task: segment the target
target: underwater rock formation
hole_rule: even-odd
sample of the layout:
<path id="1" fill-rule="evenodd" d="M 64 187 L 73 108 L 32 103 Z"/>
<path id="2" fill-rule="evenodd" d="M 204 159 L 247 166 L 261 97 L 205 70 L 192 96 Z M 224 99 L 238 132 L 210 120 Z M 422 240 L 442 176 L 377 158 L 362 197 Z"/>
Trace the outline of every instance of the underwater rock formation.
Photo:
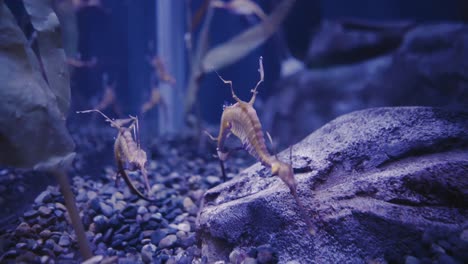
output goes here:
<path id="1" fill-rule="evenodd" d="M 304 137 L 312 131 L 336 117 L 352 111 L 373 107 L 413 105 L 463 107 L 468 106 L 468 43 L 468 26 L 463 24 L 452 24 L 414 25 L 409 24 L 381 25 L 369 25 L 365 28 L 354 25 L 339 25 L 329 22 L 322 25 L 323 29 L 312 39 L 306 63 L 310 66 L 323 66 L 306 69 L 280 82 L 276 88 L 278 92 L 265 102 L 265 107 L 261 108 L 260 116 L 266 131 L 274 131 L 273 136 L 283 144 L 288 144 Z"/>
<path id="2" fill-rule="evenodd" d="M 245 258 L 250 250 L 267 246 L 281 264 L 294 260 L 300 263 L 356 263 L 382 260 L 404 262 L 405 256 L 413 255 L 419 258 L 429 257 L 436 258 L 441 256 L 462 259 L 468 257 L 461 252 L 468 247 L 468 242 L 458 237 L 467 228 L 468 210 L 468 112 L 451 112 L 437 108 L 425 107 L 396 107 L 392 108 L 375 108 L 354 112 L 337 118 L 311 134 L 293 147 L 292 161 L 298 183 L 298 193 L 318 231 L 315 235 L 308 235 L 306 225 L 293 198 L 285 184 L 258 163 L 245 170 L 232 180 L 208 190 L 204 196 L 204 206 L 198 217 L 197 225 L 202 244 L 202 254 L 210 261 Z M 454 234 L 452 241 L 453 248 L 436 256 L 430 255 L 430 248 L 438 247 L 430 244 L 427 250 L 422 242 L 430 234 Z M 278 157 L 285 161 L 289 159 L 289 150 L 285 150 Z"/>

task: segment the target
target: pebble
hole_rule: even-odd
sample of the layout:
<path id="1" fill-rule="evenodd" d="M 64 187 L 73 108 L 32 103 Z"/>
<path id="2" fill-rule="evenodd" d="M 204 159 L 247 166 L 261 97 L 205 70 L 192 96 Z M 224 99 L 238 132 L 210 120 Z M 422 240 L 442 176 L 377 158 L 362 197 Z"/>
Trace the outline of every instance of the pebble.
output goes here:
<path id="1" fill-rule="evenodd" d="M 109 242 L 114 232 L 114 229 L 112 228 L 108 228 L 105 232 L 103 236 L 103 241 L 108 242 Z"/>
<path id="2" fill-rule="evenodd" d="M 54 214 L 57 218 L 62 218 L 60 217 L 64 216 L 64 212 L 61 210 L 54 210 L 54 212 L 53 210 Z"/>
<path id="3" fill-rule="evenodd" d="M 98 194 L 94 191 L 89 191 L 88 190 L 87 195 L 88 200 L 92 200 L 98 197 Z"/>
<path id="4" fill-rule="evenodd" d="M 39 233 L 39 236 L 44 239 L 48 239 L 51 235 L 51 231 L 47 229 L 44 230 Z"/>
<path id="5" fill-rule="evenodd" d="M 112 199 L 117 201 L 118 200 L 122 200 L 124 199 L 124 195 L 120 192 L 118 191 L 114 193 L 113 192 Z"/>
<path id="6" fill-rule="evenodd" d="M 259 246 L 257 249 L 257 259 L 258 263 L 264 264 L 265 263 L 273 263 L 277 262 L 275 259 L 275 253 L 273 249 L 269 246 L 265 245 L 266 246 Z"/>
<path id="7" fill-rule="evenodd" d="M 465 229 L 465 231 L 464 229 L 460 235 L 460 239 L 465 242 L 468 242 L 468 229 Z"/>
<path id="8" fill-rule="evenodd" d="M 144 263 L 152 263 L 153 261 L 153 255 L 156 251 L 157 247 L 154 245 L 150 243 L 145 245 L 144 245 L 141 250 L 141 254 L 142 260 Z"/>
<path id="9" fill-rule="evenodd" d="M 420 264 L 420 260 L 417 258 L 413 256 L 409 255 L 410 256 L 406 256 L 405 260 L 405 264 Z"/>
<path id="10" fill-rule="evenodd" d="M 97 245 L 102 241 L 102 237 L 103 237 L 102 233 L 97 233 L 97 235 L 96 233 L 92 239 L 92 243 L 96 245 Z"/>
<path id="11" fill-rule="evenodd" d="M 195 215 L 198 213 L 198 208 L 194 203 L 190 197 L 185 197 L 183 201 L 183 206 L 185 211 L 189 212 L 190 214 Z"/>
<path id="12" fill-rule="evenodd" d="M 100 201 L 99 206 L 100 212 L 107 217 L 111 217 L 114 213 L 114 211 L 112 207 L 112 206 L 105 204 L 107 203 L 101 202 Z"/>
<path id="13" fill-rule="evenodd" d="M 146 245 L 146 244 L 150 244 L 151 243 L 151 239 L 147 238 L 141 240 L 141 244 Z"/>
<path id="14" fill-rule="evenodd" d="M 21 223 L 17 226 L 17 227 L 15 231 L 18 235 L 23 236 L 21 235 L 29 234 L 29 233 L 31 229 L 31 228 L 28 223 L 24 222 L 23 222 Z"/>
<path id="15" fill-rule="evenodd" d="M 249 257 L 247 257 L 247 259 L 246 257 L 242 263 L 243 264 L 257 264 L 257 260 L 253 258 Z"/>
<path id="16" fill-rule="evenodd" d="M 48 216 L 52 213 L 52 209 L 51 209 L 48 207 L 44 206 L 40 206 L 38 209 L 39 214 L 42 216 Z"/>
<path id="17" fill-rule="evenodd" d="M 138 214 L 142 215 L 148 213 L 148 209 L 147 208 L 143 206 L 139 206 L 137 212 Z"/>
<path id="18" fill-rule="evenodd" d="M 86 192 L 84 189 L 80 189 L 78 192 L 78 193 L 75 199 L 76 199 L 77 202 L 85 202 L 87 201 L 87 197 Z"/>
<path id="19" fill-rule="evenodd" d="M 190 224 L 186 222 L 182 223 L 181 223 L 177 225 L 177 229 L 181 231 L 188 232 L 190 232 L 191 228 Z"/>
<path id="20" fill-rule="evenodd" d="M 158 212 L 159 213 L 156 213 L 151 215 L 151 219 L 154 219 L 158 221 L 161 221 L 163 218 L 162 214 Z"/>
<path id="21" fill-rule="evenodd" d="M 58 244 L 63 247 L 66 247 L 70 245 L 71 244 L 70 237 L 67 235 L 62 235 L 59 240 Z"/>
<path id="22" fill-rule="evenodd" d="M 168 232 L 162 229 L 154 231 L 151 235 L 151 242 L 154 244 L 159 244 L 159 243 L 162 239 L 168 235 Z"/>
<path id="23" fill-rule="evenodd" d="M 136 206 L 130 205 L 123 209 L 121 213 L 125 218 L 135 218 L 137 214 L 137 210 Z"/>
<path id="24" fill-rule="evenodd" d="M 125 209 L 127 205 L 125 201 L 118 201 L 114 203 L 113 206 L 114 210 L 119 211 L 121 211 Z"/>
<path id="25" fill-rule="evenodd" d="M 17 243 L 16 245 L 16 249 L 26 249 L 27 247 L 27 243 L 26 243 L 20 242 L 22 243 Z"/>
<path id="26" fill-rule="evenodd" d="M 98 215 L 93 218 L 93 222 L 95 225 L 96 231 L 99 232 L 105 231 L 108 225 L 108 218 L 106 216 L 102 215 Z"/>
<path id="27" fill-rule="evenodd" d="M 35 198 L 34 202 L 37 204 L 42 204 L 47 203 L 51 201 L 52 196 L 49 190 L 45 190 Z"/>
<path id="28" fill-rule="evenodd" d="M 66 210 L 67 212 L 66 206 L 64 204 L 60 203 L 56 202 L 58 203 L 55 203 L 55 208 L 61 210 L 65 212 Z"/>
<path id="29" fill-rule="evenodd" d="M 440 254 L 438 261 L 439 259 L 439 263 L 448 264 L 458 264 L 459 262 L 457 261 L 452 257 L 448 255 L 444 254 L 442 254 L 441 256 Z"/>
<path id="30" fill-rule="evenodd" d="M 210 185 L 215 185 L 220 183 L 221 181 L 221 179 L 220 178 L 216 176 L 210 176 L 212 175 L 205 177 L 205 181 Z"/>
<path id="31" fill-rule="evenodd" d="M 172 234 L 165 237 L 159 241 L 158 247 L 163 248 L 168 248 L 173 246 L 177 241 L 177 236 Z"/>
<path id="32" fill-rule="evenodd" d="M 236 248 L 229 254 L 229 259 L 230 263 L 241 263 L 246 257 L 246 253 Z"/>
<path id="33" fill-rule="evenodd" d="M 35 210 L 29 210 L 25 212 L 24 215 L 25 218 L 32 218 L 38 215 L 36 214 L 39 213 Z"/>
<path id="34" fill-rule="evenodd" d="M 439 245 L 435 243 L 434 242 L 431 246 L 431 251 L 435 252 L 433 253 L 445 254 L 445 250 Z"/>

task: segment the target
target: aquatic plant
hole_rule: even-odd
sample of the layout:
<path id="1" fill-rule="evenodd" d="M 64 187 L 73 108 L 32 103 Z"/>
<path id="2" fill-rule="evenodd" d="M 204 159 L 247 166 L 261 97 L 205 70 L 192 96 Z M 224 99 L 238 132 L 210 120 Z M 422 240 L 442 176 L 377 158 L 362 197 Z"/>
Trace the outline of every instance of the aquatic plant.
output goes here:
<path id="1" fill-rule="evenodd" d="M 185 98 L 185 110 L 187 115 L 192 111 L 197 99 L 200 83 L 205 74 L 215 71 L 232 64 L 245 56 L 263 43 L 276 32 L 296 0 L 283 0 L 272 12 L 269 16 L 265 17 L 261 22 L 239 34 L 228 41 L 210 49 L 208 46 L 209 30 L 214 10 L 213 1 L 207 1 L 205 18 L 199 35 L 195 51 L 191 59 L 191 68 L 186 97 Z"/>

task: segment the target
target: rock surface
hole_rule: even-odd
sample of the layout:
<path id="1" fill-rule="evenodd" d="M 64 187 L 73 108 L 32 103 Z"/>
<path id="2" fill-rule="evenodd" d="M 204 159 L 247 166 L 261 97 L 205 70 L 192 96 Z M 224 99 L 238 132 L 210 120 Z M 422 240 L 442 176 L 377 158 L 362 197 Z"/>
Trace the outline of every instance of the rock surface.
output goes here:
<path id="1" fill-rule="evenodd" d="M 272 132 L 273 137 L 284 145 L 300 140 L 313 131 L 336 117 L 352 111 L 373 107 L 418 105 L 423 106 L 446 106 L 462 108 L 468 106 L 468 26 L 460 24 L 410 25 L 403 24 L 391 26 L 375 25 L 373 30 L 370 24 L 367 29 L 328 22 L 323 25 L 323 30 L 312 40 L 307 64 L 322 66 L 303 70 L 279 83 L 276 95 L 269 98 L 263 107 L 259 108 L 265 131 Z"/>
<path id="2" fill-rule="evenodd" d="M 310 236 L 296 204 L 286 186 L 276 177 L 269 177 L 270 173 L 258 163 L 245 170 L 237 178 L 208 190 L 203 199 L 204 206 L 197 219 L 197 228 L 202 241 L 202 255 L 207 257 L 209 262 L 228 260 L 230 255 L 242 256 L 241 252 L 267 244 L 277 256 L 280 263 L 295 261 L 302 263 L 361 263 L 365 261 L 386 261 L 403 263 L 406 256 L 439 260 L 448 256 L 466 263 L 468 244 L 460 238 L 468 225 L 468 112 L 450 112 L 436 108 L 422 107 L 401 107 L 397 108 L 377 108 L 354 112 L 338 118 L 327 124 L 294 146 L 292 161 L 298 183 L 298 192 L 312 221 L 318 230 L 316 235 Z M 433 240 L 442 241 L 445 235 L 451 249 L 442 254 L 430 249 Z M 289 151 L 285 151 L 279 156 L 283 161 L 288 159 Z"/>

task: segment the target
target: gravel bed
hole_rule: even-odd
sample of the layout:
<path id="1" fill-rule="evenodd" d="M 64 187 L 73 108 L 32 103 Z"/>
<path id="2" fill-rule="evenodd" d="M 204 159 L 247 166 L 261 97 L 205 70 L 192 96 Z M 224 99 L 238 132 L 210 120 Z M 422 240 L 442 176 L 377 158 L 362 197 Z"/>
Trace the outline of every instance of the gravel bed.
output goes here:
<path id="1" fill-rule="evenodd" d="M 151 187 L 150 195 L 157 201 L 153 203 L 145 201 L 132 194 L 122 180 L 116 185 L 112 151 L 114 136 L 111 130 L 104 128 L 96 131 L 80 131 L 81 135 L 74 135 L 77 146 L 77 156 L 70 177 L 77 204 L 94 254 L 99 256 L 95 261 L 117 263 L 203 263 L 195 229 L 195 223 L 202 196 L 206 190 L 222 182 L 219 161 L 213 157 L 215 150 L 215 143 L 207 143 L 205 148 L 200 148 L 193 138 L 176 138 L 166 137 L 154 142 L 148 152 L 149 160 L 147 166 Z M 63 198 L 52 178 L 50 185 L 46 185 L 20 209 L 11 204 L 10 211 L 2 214 L 2 219 L 6 224 L 0 230 L 0 263 L 81 263 L 81 258 L 78 251 L 76 237 L 70 225 Z M 35 189 L 34 183 L 27 185 L 22 182 L 29 172 L 5 169 L 0 172 L 11 176 L 3 177 L 5 186 L 9 185 L 26 193 L 28 188 Z M 254 161 L 244 153 L 240 152 L 232 156 L 226 167 L 227 177 L 232 177 Z M 142 179 L 138 173 L 131 173 L 132 180 L 144 192 Z M 23 193 L 10 191 L 11 200 L 0 200 L 0 202 L 6 204 Z M 39 177 L 48 178 L 44 174 L 35 177 Z M 1 188 L 0 191 L 6 192 L 6 188 Z"/>
<path id="2" fill-rule="evenodd" d="M 96 257 L 86 263 L 208 263 L 201 255 L 200 242 L 195 229 L 195 223 L 202 196 L 206 190 L 222 182 L 219 161 L 212 156 L 215 152 L 214 143 L 208 142 L 203 149 L 190 137 L 168 137 L 157 139 L 148 152 L 150 159 L 147 165 L 151 187 L 151 195 L 157 202 L 151 203 L 143 200 L 132 194 L 122 180 L 116 187 L 115 170 L 112 159 L 113 131 L 105 128 L 91 133 L 84 129 L 73 135 L 77 144 L 77 156 L 70 176 L 78 207 L 93 251 Z M 33 172 L 9 169 L 0 169 L 0 205 L 3 209 L 0 215 L 0 263 L 82 263 L 78 250 L 76 237 L 70 225 L 63 198 L 52 178 Z M 427 231 L 422 235 L 420 248 L 410 250 L 404 258 L 406 263 L 457 263 L 468 258 L 468 230 L 464 229 L 461 233 L 443 234 Z M 229 254 L 229 263 L 277 263 L 276 250 L 269 245 L 261 245 L 255 248 L 236 248 Z M 229 179 L 254 162 L 245 152 L 237 152 L 226 163 L 227 175 Z M 133 181 L 144 191 L 142 178 L 137 174 L 132 174 Z M 218 264 L 226 263 L 220 260 Z"/>

